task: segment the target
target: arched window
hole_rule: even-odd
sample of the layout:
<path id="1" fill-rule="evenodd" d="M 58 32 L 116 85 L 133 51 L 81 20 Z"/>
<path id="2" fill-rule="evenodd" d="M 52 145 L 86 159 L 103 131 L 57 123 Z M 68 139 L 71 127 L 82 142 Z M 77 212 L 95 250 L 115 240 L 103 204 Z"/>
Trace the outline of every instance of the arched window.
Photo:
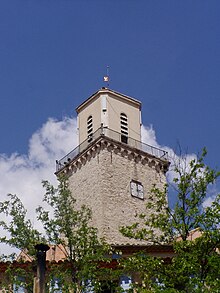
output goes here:
<path id="1" fill-rule="evenodd" d="M 87 120 L 87 140 L 89 144 L 93 139 L 93 120 L 91 115 L 90 115 Z"/>
<path id="2" fill-rule="evenodd" d="M 126 114 L 125 113 L 121 113 L 120 115 L 120 119 L 121 133 L 121 142 L 126 143 L 127 145 L 128 141 L 128 119 Z"/>

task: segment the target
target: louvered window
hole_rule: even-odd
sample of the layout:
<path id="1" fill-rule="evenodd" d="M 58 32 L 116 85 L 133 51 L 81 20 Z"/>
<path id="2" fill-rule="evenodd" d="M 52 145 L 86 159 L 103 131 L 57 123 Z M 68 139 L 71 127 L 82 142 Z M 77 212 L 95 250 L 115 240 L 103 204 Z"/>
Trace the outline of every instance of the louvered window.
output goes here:
<path id="1" fill-rule="evenodd" d="M 120 118 L 121 134 L 121 142 L 126 143 L 127 145 L 128 141 L 128 119 L 126 114 L 122 113 L 120 114 Z"/>
<path id="2" fill-rule="evenodd" d="M 91 115 L 90 115 L 87 120 L 87 139 L 89 143 L 93 140 L 93 120 Z"/>

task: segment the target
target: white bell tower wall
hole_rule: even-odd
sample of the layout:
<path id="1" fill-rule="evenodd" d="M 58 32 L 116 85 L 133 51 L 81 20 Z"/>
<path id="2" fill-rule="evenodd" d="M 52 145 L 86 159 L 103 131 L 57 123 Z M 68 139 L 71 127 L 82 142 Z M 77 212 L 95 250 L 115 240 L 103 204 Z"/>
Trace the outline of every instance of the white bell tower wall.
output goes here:
<path id="1" fill-rule="evenodd" d="M 87 140 L 91 132 L 87 122 L 89 117 L 92 117 L 92 134 L 94 134 L 98 129 L 102 127 L 107 128 L 114 131 L 118 133 L 125 131 L 125 135 L 133 139 L 140 141 L 141 137 L 141 118 L 140 120 L 141 103 L 134 99 L 105 88 L 100 90 L 93 95 L 83 103 L 76 109 L 78 116 L 79 138 L 79 144 Z M 124 125 L 121 121 L 121 116 L 123 113 L 127 118 L 127 125 Z M 90 133 L 87 132 L 90 130 Z M 127 130 L 125 129 L 127 126 Z"/>

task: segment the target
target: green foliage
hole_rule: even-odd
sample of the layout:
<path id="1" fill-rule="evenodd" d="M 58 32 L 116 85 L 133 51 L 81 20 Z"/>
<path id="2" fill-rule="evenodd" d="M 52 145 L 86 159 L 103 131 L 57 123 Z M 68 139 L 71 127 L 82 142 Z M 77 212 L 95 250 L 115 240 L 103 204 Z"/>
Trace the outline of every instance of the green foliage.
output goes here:
<path id="1" fill-rule="evenodd" d="M 139 292 L 149 292 L 143 286 L 150 287 L 151 292 L 219 292 L 220 284 L 220 256 L 219 252 L 220 242 L 220 233 L 219 229 L 220 219 L 220 195 L 216 196 L 211 206 L 205 208 L 204 203 L 207 197 L 210 186 L 214 184 L 220 173 L 205 165 L 204 160 L 207 151 L 204 149 L 202 154 L 197 160 L 193 160 L 188 164 L 183 161 L 176 162 L 174 169 L 177 175 L 172 186 L 166 185 L 163 191 L 156 186 L 153 186 L 146 208 L 146 214 L 139 215 L 139 222 L 135 223 L 131 226 L 122 228 L 121 231 L 127 237 L 145 240 L 158 245 L 169 244 L 173 243 L 173 250 L 176 256 L 167 263 L 163 263 L 162 259 L 155 258 L 145 255 L 129 258 L 124 266 L 125 270 L 130 265 L 130 271 L 137 271 L 141 272 L 141 289 L 139 283 L 132 286 L 138 288 Z M 168 207 L 167 195 L 171 187 L 173 188 L 172 193 L 177 199 L 174 208 Z M 190 237 L 192 230 L 201 236 L 192 241 Z M 153 275 L 149 274 L 151 267 L 153 268 Z"/>
<path id="2" fill-rule="evenodd" d="M 42 185 L 47 189 L 44 200 L 52 209 L 53 213 L 51 217 L 49 211 L 45 211 L 42 207 L 37 208 L 38 218 L 43 224 L 50 243 L 61 244 L 65 247 L 66 262 L 59 266 L 55 266 L 53 269 L 53 276 L 61 280 L 63 292 L 69 292 L 70 289 L 77 290 L 77 292 L 81 292 L 86 286 L 85 281 L 90 279 L 90 285 L 97 289 L 100 285 L 99 279 L 100 281 L 106 272 L 106 270 L 99 267 L 99 263 L 102 261 L 107 263 L 111 260 L 107 256 L 111 252 L 109 246 L 105 243 L 103 239 L 99 239 L 97 233 L 97 229 L 91 226 L 91 212 L 89 208 L 85 206 L 80 207 L 80 209 L 75 209 L 75 200 L 72 196 L 67 179 L 60 177 L 58 188 L 55 188 L 45 180 Z M 110 270 L 107 274 L 111 274 Z"/>
<path id="3" fill-rule="evenodd" d="M 0 202 L 0 213 L 5 215 L 6 220 L 0 221 L 0 227 L 5 231 L 7 236 L 0 237 L 0 242 L 8 245 L 13 248 L 23 249 L 25 248 L 30 256 L 35 255 L 35 251 L 34 246 L 38 243 L 44 241 L 44 237 L 35 229 L 34 229 L 32 224 L 30 220 L 26 219 L 27 211 L 24 207 L 20 199 L 15 195 L 9 194 L 8 197 L 9 199 L 3 202 Z M 12 261 L 15 256 L 16 255 L 12 254 Z"/>
<path id="4" fill-rule="evenodd" d="M 31 222 L 27 217 L 27 211 L 24 206 L 20 199 L 15 195 L 9 194 L 8 197 L 9 199 L 3 202 L 0 202 L 0 213 L 5 220 L 0 220 L 0 226 L 4 232 L 5 236 L 0 237 L 0 243 L 5 244 L 14 249 L 22 250 L 24 254 L 31 258 L 35 256 L 36 251 L 34 247 L 38 243 L 45 241 L 45 237 L 42 236 L 40 232 L 35 229 L 34 228 Z M 27 292 L 32 292 L 33 288 L 33 272 L 32 267 L 28 266 L 24 269 L 18 267 L 13 265 L 13 263 L 16 259 L 16 253 L 12 253 L 8 255 L 1 255 L 1 262 L 9 261 L 8 266 L 3 276 L 1 276 L 1 281 L 0 286 L 6 290 L 6 292 L 12 292 L 11 287 L 7 284 L 13 284 L 18 287 L 19 286 L 23 286 L 29 291 Z"/>
<path id="5" fill-rule="evenodd" d="M 137 292 L 141 293 L 156 292 L 174 293 L 183 292 L 195 293 L 206 292 L 219 292 L 220 284 L 220 233 L 219 229 L 220 217 L 220 195 L 216 196 L 210 207 L 203 208 L 210 188 L 215 182 L 219 176 L 219 172 L 211 169 L 204 162 L 206 151 L 204 150 L 202 154 L 197 160 L 192 160 L 188 165 L 177 161 L 174 167 L 176 177 L 172 185 L 165 185 L 163 190 L 154 185 L 146 203 L 146 213 L 139 215 L 137 223 L 130 226 L 121 228 L 121 232 L 127 237 L 144 240 L 151 244 L 157 245 L 172 244 L 175 257 L 169 260 L 151 256 L 143 251 L 126 258 L 121 258 L 119 262 L 119 269 L 115 270 L 107 267 L 111 260 L 112 250 L 104 241 L 98 237 L 97 231 L 91 224 L 91 212 L 86 206 L 78 207 L 70 191 L 67 178 L 60 177 L 57 189 L 46 181 L 42 182 L 46 192 L 44 201 L 48 206 L 48 211 L 39 206 L 36 211 L 38 220 L 42 222 L 45 233 L 38 232 L 26 218 L 27 212 L 19 198 L 14 195 L 8 195 L 9 199 L 4 202 L 0 203 L 0 213 L 7 218 L 0 222 L 0 226 L 8 234 L 0 238 L 0 242 L 19 249 L 24 249 L 26 254 L 35 258 L 35 251 L 34 246 L 38 243 L 42 242 L 55 245 L 62 245 L 65 252 L 66 261 L 62 262 L 58 265 L 51 265 L 47 273 L 47 281 L 50 286 L 50 292 L 57 292 L 54 283 L 55 278 L 64 292 L 85 292 L 90 285 L 98 293 L 106 280 L 106 289 L 109 284 L 114 285 L 117 293 L 122 292 L 116 280 L 123 274 L 130 276 L 135 280 L 128 292 Z M 15 269 L 13 265 L 9 265 L 5 275 L 5 280 L 1 278 L 2 286 L 4 281 L 12 280 L 17 285 L 23 284 L 28 292 L 32 292 L 33 284 L 33 267 Z M 167 195 L 173 187 L 172 193 L 177 199 L 174 207 L 168 206 Z M 200 233 L 200 237 L 192 241 L 190 237 L 192 231 Z M 15 256 L 11 255 L 12 261 Z"/>
<path id="6" fill-rule="evenodd" d="M 107 275 L 114 280 L 116 273 L 112 270 L 100 265 L 101 262 L 107 264 L 112 260 L 108 257 L 112 252 L 110 247 L 103 240 L 98 238 L 97 229 L 91 226 L 91 212 L 89 208 L 85 206 L 75 208 L 76 202 L 71 193 L 69 188 L 68 181 L 65 177 L 60 177 L 58 181 L 58 187 L 56 188 L 46 181 L 42 182 L 46 190 L 44 201 L 48 206 L 48 211 L 41 207 L 36 208 L 37 219 L 42 222 L 45 233 L 42 234 L 34 228 L 31 222 L 27 217 L 27 212 L 19 198 L 15 195 L 8 195 L 9 199 L 0 203 L 0 213 L 5 216 L 6 220 L 0 222 L 0 225 L 8 235 L 0 238 L 0 242 L 21 250 L 29 257 L 35 259 L 36 250 L 35 245 L 41 243 L 46 243 L 54 245 L 62 245 L 65 256 L 65 261 L 54 265 L 51 264 L 47 274 L 47 282 L 51 292 L 56 292 L 56 286 L 53 285 L 55 278 L 62 288 L 62 292 L 81 292 L 88 287 L 87 281 L 90 280 L 89 284 L 98 292 L 102 281 Z M 10 291 L 12 289 L 6 285 L 11 282 L 17 286 L 23 285 L 28 292 L 32 292 L 33 288 L 33 278 L 36 271 L 32 265 L 26 266 L 23 270 L 21 266 L 17 268 L 11 263 L 4 274 L 5 282 L 0 285 Z M 15 256 L 13 253 L 11 260 L 15 260 Z"/>
<path id="7" fill-rule="evenodd" d="M 123 268 L 123 273 L 128 276 L 131 276 L 133 280 L 137 281 L 133 283 L 132 287 L 129 292 L 133 292 L 134 288 L 135 288 L 135 292 L 151 292 L 154 290 L 156 281 L 158 278 L 158 274 L 159 268 L 163 265 L 164 261 L 161 259 L 148 256 L 144 251 L 136 253 L 129 257 L 120 261 L 120 264 Z"/>

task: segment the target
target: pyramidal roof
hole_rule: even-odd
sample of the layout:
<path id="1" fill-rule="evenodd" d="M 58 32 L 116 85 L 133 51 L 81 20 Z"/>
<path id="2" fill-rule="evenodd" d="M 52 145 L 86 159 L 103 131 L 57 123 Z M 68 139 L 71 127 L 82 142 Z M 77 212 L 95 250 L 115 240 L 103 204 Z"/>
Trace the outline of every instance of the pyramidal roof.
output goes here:
<path id="1" fill-rule="evenodd" d="M 100 94 L 109 94 L 115 97 L 116 97 L 127 100 L 128 101 L 134 104 L 136 104 L 141 110 L 141 102 L 136 99 L 135 99 L 131 97 L 120 93 L 114 90 L 104 87 L 101 88 L 101 89 L 97 91 L 88 98 L 76 108 L 76 112 L 79 113 L 82 108 L 83 108 L 89 103 L 93 100 L 97 98 Z"/>

